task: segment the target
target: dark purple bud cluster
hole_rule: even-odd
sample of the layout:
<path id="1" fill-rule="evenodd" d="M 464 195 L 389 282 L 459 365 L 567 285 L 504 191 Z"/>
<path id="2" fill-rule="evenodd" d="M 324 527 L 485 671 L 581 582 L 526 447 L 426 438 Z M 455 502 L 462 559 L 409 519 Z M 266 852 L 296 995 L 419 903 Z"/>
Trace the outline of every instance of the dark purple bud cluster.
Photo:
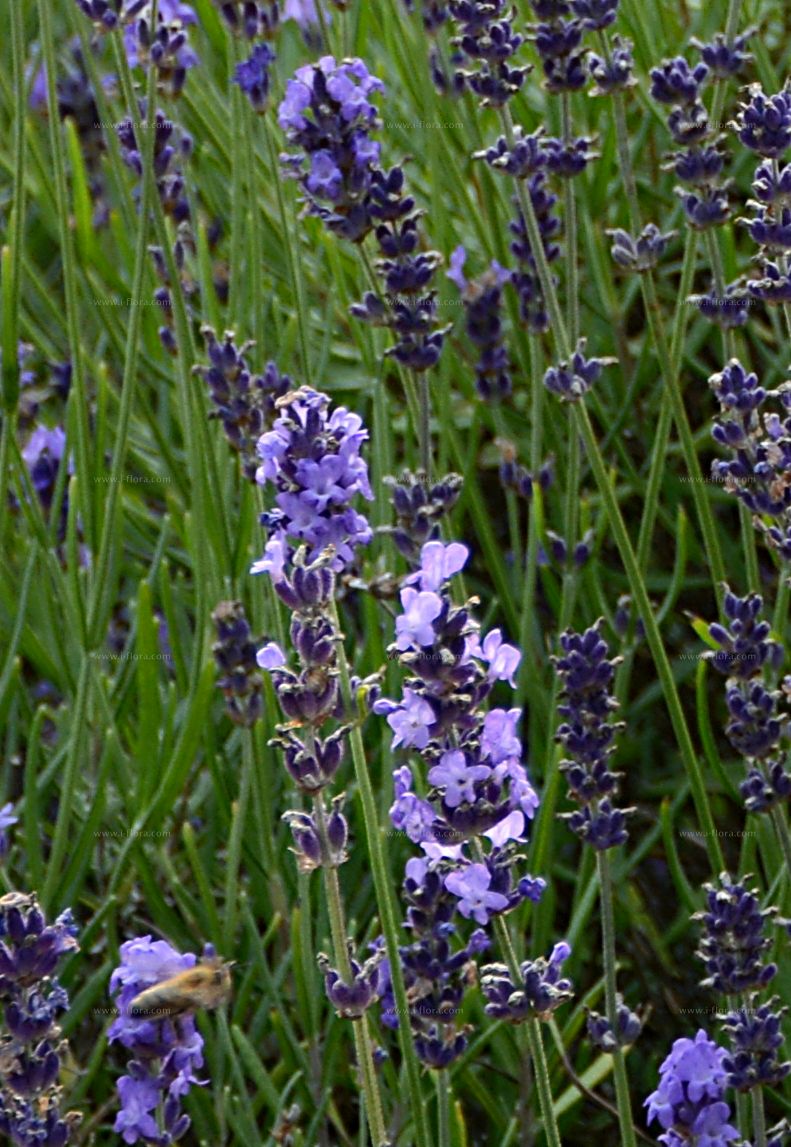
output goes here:
<path id="1" fill-rule="evenodd" d="M 457 26 L 457 34 L 451 40 L 469 66 L 456 70 L 455 79 L 458 88 L 467 87 L 481 99 L 482 106 L 502 107 L 520 90 L 529 71 L 530 66 L 514 66 L 512 60 L 524 42 L 524 37 L 514 30 L 515 9 L 509 6 L 508 0 L 452 0 L 447 7 Z"/>
<path id="2" fill-rule="evenodd" d="M 743 992 L 764 988 L 775 976 L 778 967 L 773 963 L 764 963 L 765 954 L 773 942 L 765 933 L 765 922 L 776 914 L 776 908 L 761 909 L 757 890 L 747 889 L 746 880 L 733 882 L 727 873 L 721 873 L 718 884 L 705 884 L 707 908 L 692 918 L 702 921 L 703 930 L 696 955 L 702 960 L 707 974 L 701 984 L 725 995 L 738 995 Z"/>
<path id="3" fill-rule="evenodd" d="M 240 35 L 252 40 L 261 37 L 268 39 L 274 38 L 280 22 L 280 6 L 277 0 L 212 0 L 234 35 Z"/>
<path id="4" fill-rule="evenodd" d="M 178 223 L 188 219 L 190 214 L 184 177 L 179 163 L 192 153 L 192 139 L 161 111 L 157 109 L 154 114 L 154 141 L 153 160 L 157 191 L 164 211 Z M 132 119 L 124 119 L 117 129 L 122 156 L 127 164 L 141 179 L 143 174 L 143 159 L 139 137 Z M 141 122 L 146 122 L 146 102 L 141 100 L 139 105 Z"/>
<path id="5" fill-rule="evenodd" d="M 142 8 L 139 17 L 127 20 L 124 35 L 124 46 L 130 67 L 148 68 L 150 64 L 156 69 L 158 90 L 172 98 L 180 96 L 189 70 L 200 62 L 190 46 L 186 29 L 190 25 L 197 24 L 198 18 L 191 6 L 178 0 L 159 0 L 156 27 L 152 26 L 148 3 Z"/>
<path id="6" fill-rule="evenodd" d="M 544 384 L 546 388 L 564 400 L 569 402 L 578 401 L 588 392 L 601 375 L 603 367 L 618 361 L 613 357 L 593 358 L 585 358 L 586 340 L 581 338 L 574 353 L 569 361 L 562 361 L 555 367 L 548 368 L 544 376 Z"/>
<path id="7" fill-rule="evenodd" d="M 791 558 L 791 386 L 785 382 L 777 391 L 767 392 L 753 372 L 748 373 L 737 359 L 731 359 L 721 373 L 710 376 L 709 383 L 720 403 L 722 415 L 714 424 L 712 433 L 715 440 L 733 454 L 729 460 L 716 460 L 711 467 L 713 476 L 735 495 L 756 515 L 755 524 L 764 534 L 769 545 L 785 560 Z M 781 405 L 781 413 L 762 410 L 769 397 Z M 768 526 L 763 520 L 764 516 L 774 520 Z"/>
<path id="8" fill-rule="evenodd" d="M 269 362 L 261 375 L 251 376 L 245 354 L 254 344 L 249 342 L 237 348 L 234 341 L 234 332 L 226 331 L 221 342 L 210 327 L 206 326 L 202 330 L 207 346 L 209 366 L 193 368 L 208 385 L 215 408 L 209 417 L 220 419 L 226 436 L 232 448 L 239 453 L 245 476 L 254 482 L 258 466 L 256 451 L 257 441 L 264 432 L 272 426 L 277 412 L 276 402 L 293 387 L 289 376 L 280 374 L 274 362 Z"/>
<path id="9" fill-rule="evenodd" d="M 782 92 L 767 97 L 758 83 L 747 88 L 749 98 L 740 104 L 736 120 L 731 125 L 741 143 L 762 159 L 755 172 L 753 189 L 756 199 L 746 201 L 754 213 L 752 217 L 739 219 L 759 248 L 757 259 L 761 272 L 756 279 L 747 280 L 747 288 L 751 297 L 770 305 L 783 305 L 791 299 L 791 279 L 788 262 L 791 251 L 791 213 L 789 206 L 791 191 L 791 167 L 782 164 L 782 157 L 791 144 L 791 83 L 787 83 Z"/>
<path id="10" fill-rule="evenodd" d="M 523 962 L 520 966 L 520 979 L 515 983 L 508 968 L 502 964 L 493 964 L 482 967 L 481 988 L 486 1001 L 485 1010 L 487 1015 L 513 1023 L 519 1023 L 531 1018 L 548 1021 L 556 1009 L 573 997 L 571 981 L 562 975 L 562 966 L 571 953 L 571 947 L 564 941 L 555 945 L 549 957 Z"/>
<path id="11" fill-rule="evenodd" d="M 611 1053 L 618 1048 L 622 1049 L 632 1045 L 638 1038 L 642 1029 L 642 1019 L 624 1003 L 619 993 L 616 997 L 617 1010 L 615 1029 L 606 1017 L 592 1011 L 588 1012 L 587 1023 L 588 1036 L 594 1046 L 606 1053 Z"/>
<path id="12" fill-rule="evenodd" d="M 89 178 L 89 190 L 91 201 L 94 205 L 93 222 L 95 227 L 103 226 L 107 222 L 109 211 L 104 195 L 105 189 L 102 174 L 102 157 L 106 148 L 94 91 L 87 70 L 80 41 L 76 39 L 70 42 L 68 63 L 60 70 L 56 80 L 56 92 L 58 115 L 62 121 L 71 120 L 79 137 L 80 149 Z M 44 112 L 48 111 L 47 69 L 42 65 L 33 82 L 30 98 L 31 106 Z M 111 88 L 115 83 L 115 77 L 109 76 L 104 79 L 104 87 Z M 92 51 L 99 51 L 99 42 L 92 45 Z"/>
<path id="13" fill-rule="evenodd" d="M 476 280 L 467 280 L 463 271 L 467 253 L 462 245 L 452 253 L 448 276 L 460 290 L 465 312 L 465 324 L 468 337 L 478 348 L 478 358 L 475 365 L 476 389 L 481 399 L 497 401 L 511 394 L 511 365 L 504 337 L 502 317 L 504 283 L 511 281 L 511 274 L 494 260 L 486 272 Z"/>
<path id="14" fill-rule="evenodd" d="M 782 1062 L 780 1056 L 784 1041 L 782 1029 L 782 1020 L 788 1008 L 778 1006 L 778 999 L 774 997 L 760 1004 L 756 995 L 750 995 L 749 1005 L 737 1008 L 719 1018 L 730 1042 L 731 1052 L 723 1059 L 723 1065 L 727 1071 L 729 1084 L 737 1090 L 744 1092 L 756 1087 L 767 1086 L 778 1087 L 791 1071 L 791 1061 Z"/>
<path id="15" fill-rule="evenodd" d="M 353 949 L 350 953 L 350 965 L 351 975 L 348 980 L 332 967 L 326 954 L 319 953 L 317 961 L 325 979 L 325 988 L 327 996 L 341 1018 L 355 1020 L 362 1019 L 366 1011 L 378 998 L 379 967 L 383 958 L 383 951 L 379 950 L 362 964 L 354 958 Z"/>
<path id="16" fill-rule="evenodd" d="M 322 824 L 317 817 L 302 811 L 294 810 L 287 811 L 282 818 L 289 826 L 294 843 L 292 850 L 296 858 L 299 871 L 309 874 L 319 868 L 337 868 L 347 861 L 348 826 L 343 811 L 346 794 L 340 794 L 331 799 L 329 814 L 325 811 L 321 814 Z M 328 775 L 326 783 L 332 777 Z"/>
<path id="17" fill-rule="evenodd" d="M 375 264 L 384 286 L 384 297 L 368 292 L 361 302 L 350 307 L 352 315 L 376 325 L 389 327 L 397 338 L 395 345 L 386 352 L 407 368 L 421 373 L 438 363 L 448 326 L 437 327 L 435 292 L 430 286 L 442 258 L 437 251 L 424 250 L 419 221 L 423 212 L 415 209 L 414 198 L 406 192 L 402 167 L 395 167 L 388 171 L 375 173 L 371 191 L 371 215 L 376 221 L 375 235 L 381 256 Z"/>
<path id="18" fill-rule="evenodd" d="M 781 741 L 789 732 L 788 714 L 780 708 L 781 691 L 771 688 L 770 679 L 775 680 L 784 660 L 784 647 L 769 637 L 770 625 L 761 618 L 763 603 L 760 596 L 754 593 L 741 600 L 726 588 L 724 607 L 729 626 L 714 623 L 708 627 L 710 635 L 719 645 L 718 651 L 706 655 L 716 669 L 727 676 L 725 694 L 729 717 L 725 732 L 736 751 L 746 759 L 748 771 L 740 790 L 748 811 L 764 812 L 791 796 L 791 775 L 785 772 Z"/>
<path id="19" fill-rule="evenodd" d="M 458 474 L 452 473 L 431 484 L 422 471 L 415 474 L 406 471 L 398 480 L 388 477 L 384 481 L 392 487 L 392 498 L 397 524 L 390 529 L 394 542 L 400 553 L 412 563 L 418 563 L 423 545 L 439 538 L 441 520 L 448 515 L 458 500 L 462 485 L 462 479 Z"/>
<path id="20" fill-rule="evenodd" d="M 76 0 L 77 6 L 84 15 L 93 22 L 99 32 L 109 32 L 119 25 L 124 15 L 124 0 Z M 140 0 L 136 8 L 141 8 L 146 0 Z"/>
<path id="21" fill-rule="evenodd" d="M 702 90 L 711 74 L 708 66 L 702 61 L 692 68 L 683 57 L 676 57 L 651 70 L 651 96 L 671 109 L 667 122 L 674 141 L 682 150 L 669 156 L 666 166 L 675 173 L 681 185 L 675 189 L 680 198 L 688 224 L 696 230 L 704 230 L 724 224 L 730 216 L 727 188 L 728 184 L 721 179 L 724 158 L 712 133 L 707 111 L 701 99 Z M 739 308 L 707 306 L 704 313 L 714 321 L 725 327 L 742 325 L 747 319 L 747 312 Z"/>
<path id="22" fill-rule="evenodd" d="M 237 65 L 234 76 L 234 81 L 248 97 L 255 111 L 262 114 L 267 109 L 270 90 L 270 68 L 276 57 L 274 52 L 267 43 L 260 43 L 254 47 L 250 57 Z"/>
<path id="23" fill-rule="evenodd" d="M 584 21 L 578 18 L 569 3 L 544 4 L 541 0 L 531 0 L 531 5 L 536 16 L 541 22 L 533 26 L 530 34 L 542 63 L 547 91 L 555 94 L 580 90 L 587 80 L 582 43 L 583 32 L 592 25 L 588 16 Z M 602 4 L 582 5 L 591 12 L 596 9 L 600 17 Z M 614 9 L 618 4 L 609 6 Z"/>
<path id="24" fill-rule="evenodd" d="M 200 301 L 199 275 L 195 272 L 196 245 L 189 221 L 185 219 L 178 225 L 177 236 L 172 248 L 172 255 L 180 286 L 180 290 L 188 315 L 191 319 L 197 317 L 195 312 L 201 309 L 193 304 Z M 157 332 L 166 351 L 175 357 L 178 351 L 173 309 L 172 290 L 173 286 L 167 261 L 161 247 L 151 245 L 148 249 L 153 261 L 155 272 L 161 284 L 154 293 L 154 300 L 164 318 L 164 322 Z M 176 205 L 176 213 L 189 209 L 185 199 L 181 205 Z"/>
<path id="25" fill-rule="evenodd" d="M 532 333 L 540 333 L 548 329 L 549 319 L 524 216 L 515 197 L 513 202 L 517 209 L 517 218 L 510 223 L 509 228 L 514 237 L 509 248 L 520 264 L 520 268 L 514 271 L 512 280 L 519 296 L 521 319 Z M 551 263 L 559 257 L 560 249 L 554 241 L 560 229 L 560 220 L 552 213 L 558 198 L 548 189 L 546 173 L 539 171 L 526 180 L 525 187 L 531 201 L 537 220 L 546 262 Z"/>
<path id="26" fill-rule="evenodd" d="M 445 24 L 449 17 L 448 4 L 447 0 L 419 0 L 420 13 L 425 31 L 430 35 L 434 34 Z M 407 10 L 411 12 L 415 11 L 415 0 L 404 0 Z"/>
<path id="27" fill-rule="evenodd" d="M 362 60 L 356 58 L 338 62 L 331 56 L 323 56 L 316 65 L 301 66 L 288 82 L 285 97 L 279 107 L 278 120 L 290 145 L 297 149 L 281 157 L 285 173 L 300 181 L 309 213 L 318 216 L 332 232 L 359 243 L 373 227 L 375 220 L 370 208 L 371 188 L 374 172 L 379 170 L 380 145 L 370 135 L 378 124 L 377 111 L 370 97 L 385 89 L 380 79 L 371 75 Z"/>
<path id="28" fill-rule="evenodd" d="M 752 54 L 744 50 L 747 42 L 755 32 L 754 27 L 729 41 L 724 33 L 717 33 L 711 42 L 702 42 L 694 38 L 690 42 L 699 52 L 703 62 L 714 77 L 725 80 L 740 76 L 753 60 Z"/>
<path id="29" fill-rule="evenodd" d="M 738 598 L 726 584 L 723 606 L 729 625 L 725 626 L 716 622 L 709 625 L 709 634 L 719 647 L 717 651 L 705 655 L 714 667 L 725 676 L 745 680 L 759 675 L 765 664 L 776 672 L 781 668 L 784 658 L 783 646 L 770 638 L 771 628 L 769 622 L 762 620 L 763 600 L 757 593 L 751 593 L 745 598 Z"/>
<path id="30" fill-rule="evenodd" d="M 553 562 L 562 567 L 566 567 L 572 564 L 579 570 L 589 561 L 592 551 L 593 531 L 588 529 L 582 539 L 572 545 L 554 531 L 546 530 L 545 535 L 548 546 L 540 542 L 539 549 L 539 564 L 548 565 Z"/>
<path id="31" fill-rule="evenodd" d="M 51 429 L 40 424 L 34 429 L 22 451 L 22 458 L 27 468 L 33 488 L 46 514 L 51 511 L 61 465 L 64 459 L 66 444 L 66 435 L 62 427 L 58 426 Z M 59 525 L 59 539 L 64 538 L 68 508 L 67 498 L 64 494 Z"/>
<path id="32" fill-rule="evenodd" d="M 607 234 L 611 236 L 613 241 L 611 252 L 614 263 L 628 271 L 642 272 L 653 269 L 662 257 L 670 240 L 676 235 L 675 231 L 664 233 L 653 223 L 648 223 L 636 239 L 621 229 L 608 230 Z"/>
<path id="33" fill-rule="evenodd" d="M 590 94 L 594 96 L 606 96 L 618 91 L 623 91 L 635 85 L 636 81 L 633 74 L 634 65 L 633 54 L 633 43 L 628 39 L 615 34 L 608 51 L 601 56 L 591 51 L 587 55 L 586 65 L 593 84 Z"/>
<path id="34" fill-rule="evenodd" d="M 224 694 L 226 702 L 226 713 L 234 723 L 250 728 L 261 716 L 263 708 L 261 695 L 263 680 L 257 668 L 256 652 L 243 604 L 238 601 L 226 601 L 219 603 L 211 615 L 218 637 L 212 649 L 220 674 L 217 683 Z"/>
<path id="35" fill-rule="evenodd" d="M 618 659 L 610 659 L 607 643 L 600 637 L 600 621 L 582 634 L 567 630 L 560 638 L 563 655 L 552 660 L 562 685 L 561 703 L 557 709 L 564 722 L 558 727 L 556 737 L 568 756 L 559 764 L 569 783 L 570 796 L 581 806 L 578 810 L 566 815 L 570 828 L 586 842 L 601 851 L 623 843 L 627 839 L 626 818 L 635 810 L 615 808 L 613 801 L 617 794 L 620 775 L 609 768 L 609 760 L 614 750 L 615 736 L 622 726 L 611 722 L 609 718 L 618 705 L 611 691 Z"/>
<path id="36" fill-rule="evenodd" d="M 61 1114 L 62 1089 L 59 1083 L 61 1061 L 68 1048 L 58 1025 L 58 1016 L 69 1008 L 68 996 L 57 980 L 57 969 L 63 958 L 78 948 L 70 911 L 62 913 L 53 924 L 48 926 L 34 895 L 11 892 L 0 898 L 0 1002 L 3 1008 L 4 1023 L 0 1041 L 0 1133 L 6 1141 L 24 1147 L 35 1147 L 39 1144 L 61 1147 L 73 1140 L 73 1133 L 80 1120 L 79 1113 Z"/>
<path id="37" fill-rule="evenodd" d="M 443 877 L 452 867 L 451 863 L 423 858 L 411 858 L 407 863 L 403 889 L 404 898 L 408 906 L 404 928 L 413 936 L 412 943 L 399 949 L 407 995 L 410 1002 L 409 1019 L 417 1053 L 426 1066 L 436 1069 L 447 1067 L 466 1049 L 468 1028 L 459 1024 L 464 994 L 476 974 L 475 956 L 489 947 L 489 941 L 483 929 L 474 930 L 465 945 L 453 947 L 458 928 L 452 922 L 457 902 L 445 886 Z M 381 1020 L 386 1027 L 396 1028 L 400 1025 L 392 989 L 389 961 L 385 960 L 380 969 Z M 381 949 L 383 940 L 375 943 Z"/>
<path id="38" fill-rule="evenodd" d="M 573 15 L 579 20 L 586 31 L 601 31 L 610 26 L 616 20 L 619 0 L 570 0 L 570 5 Z"/>
<path id="39" fill-rule="evenodd" d="M 554 459 L 551 455 L 543 463 L 537 473 L 530 472 L 517 461 L 515 448 L 511 442 L 499 439 L 495 443 L 500 450 L 502 458 L 499 470 L 500 481 L 506 490 L 511 490 L 527 500 L 531 501 L 536 485 L 544 493 L 550 488 L 554 480 Z"/>

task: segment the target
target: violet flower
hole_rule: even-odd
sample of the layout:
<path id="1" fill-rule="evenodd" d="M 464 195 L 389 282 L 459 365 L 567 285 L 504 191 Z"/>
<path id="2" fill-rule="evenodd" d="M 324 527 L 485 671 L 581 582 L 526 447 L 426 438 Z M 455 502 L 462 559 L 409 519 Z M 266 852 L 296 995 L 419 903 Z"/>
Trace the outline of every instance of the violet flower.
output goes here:
<path id="1" fill-rule="evenodd" d="M 156 28 L 151 26 L 151 5 L 149 1 L 142 5 L 133 2 L 134 18 L 127 17 L 124 35 L 124 46 L 130 68 L 147 68 L 149 64 L 157 70 L 158 89 L 174 98 L 180 95 L 189 70 L 200 62 L 190 46 L 186 29 L 191 25 L 197 24 L 198 18 L 193 8 L 180 0 L 158 0 Z"/>
<path id="2" fill-rule="evenodd" d="M 221 675 L 216 682 L 225 695 L 227 714 L 233 722 L 244 727 L 252 727 L 262 714 L 263 704 L 261 695 L 263 680 L 257 669 L 256 652 L 242 602 L 236 601 L 226 601 L 219 603 L 211 615 L 218 635 L 212 650 Z"/>
<path id="3" fill-rule="evenodd" d="M 487 272 L 476 280 L 468 281 L 462 272 L 467 253 L 461 245 L 453 252 L 450 262 L 451 269 L 447 274 L 459 289 L 464 306 L 466 331 L 469 338 L 480 350 L 475 366 L 476 388 L 482 400 L 497 400 L 507 397 L 511 392 L 511 365 L 503 333 L 502 310 L 502 286 L 511 278 L 510 273 L 493 260 Z"/>
<path id="4" fill-rule="evenodd" d="M 658 1121 L 664 1132 L 658 1139 L 667 1147 L 687 1147 L 691 1144 L 701 1147 L 726 1147 L 727 1143 L 739 1139 L 739 1131 L 730 1124 L 731 1113 L 724 1096 L 727 1086 L 727 1074 L 724 1066 L 725 1052 L 700 1029 L 694 1039 L 684 1038 L 675 1041 L 671 1052 L 661 1065 L 659 1087 L 644 1101 L 648 1111 L 648 1122 Z"/>
<path id="5" fill-rule="evenodd" d="M 190 1127 L 190 1119 L 182 1110 L 182 1099 L 194 1085 L 205 1085 L 195 1074 L 203 1065 L 203 1040 L 192 1014 L 164 1018 L 131 1016 L 130 1004 L 142 991 L 195 966 L 198 958 L 192 953 L 181 954 L 164 940 L 154 940 L 147 935 L 124 943 L 120 948 L 121 964 L 113 971 L 110 981 L 110 992 L 120 1013 L 108 1031 L 108 1042 L 118 1042 L 131 1054 L 126 1073 L 117 1082 L 120 1106 L 113 1129 L 130 1145 L 140 1141 L 159 1147 L 176 1142 Z M 207 944 L 203 957 L 213 956 L 214 949 Z"/>
<path id="6" fill-rule="evenodd" d="M 0 1132 L 11 1143 L 26 1147 L 42 1144 L 61 1147 L 70 1142 L 81 1117 L 78 1112 L 62 1113 L 62 1089 L 59 1082 L 61 1062 L 67 1051 L 58 1022 L 58 1016 L 69 1008 L 68 996 L 57 980 L 58 967 L 63 958 L 77 949 L 76 930 L 68 909 L 48 926 L 34 895 L 11 892 L 0 898 L 0 996 L 5 1022 L 0 1041 Z"/>

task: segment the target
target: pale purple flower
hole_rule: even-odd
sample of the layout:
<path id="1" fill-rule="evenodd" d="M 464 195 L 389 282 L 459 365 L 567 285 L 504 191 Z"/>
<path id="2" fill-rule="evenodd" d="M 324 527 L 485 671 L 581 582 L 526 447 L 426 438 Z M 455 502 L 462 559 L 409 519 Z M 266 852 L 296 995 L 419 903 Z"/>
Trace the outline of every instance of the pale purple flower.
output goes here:
<path id="1" fill-rule="evenodd" d="M 524 840 L 525 820 L 523 812 L 519 809 L 514 809 L 489 830 L 483 833 L 491 842 L 495 848 L 502 848 L 509 840 L 520 841 Z"/>
<path id="2" fill-rule="evenodd" d="M 428 779 L 431 784 L 445 788 L 444 803 L 451 808 L 456 808 L 464 801 L 471 803 L 476 800 L 475 782 L 490 777 L 491 769 L 484 765 L 468 765 L 465 753 L 460 750 L 449 750 L 440 757 L 439 763 L 431 768 L 428 773 Z"/>
<path id="3" fill-rule="evenodd" d="M 431 840 L 433 835 L 432 827 L 435 817 L 432 806 L 411 791 L 412 775 L 408 767 L 404 766 L 393 773 L 394 780 L 395 800 L 390 809 L 390 817 L 394 827 L 404 832 L 415 843 Z"/>
<path id="4" fill-rule="evenodd" d="M 318 14 L 316 8 L 316 0 L 285 0 L 283 15 L 284 20 L 293 19 L 302 29 L 307 28 L 318 23 Z"/>
<path id="5" fill-rule="evenodd" d="M 256 659 L 258 666 L 264 669 L 269 670 L 281 668 L 286 664 L 286 658 L 284 652 L 276 642 L 269 642 L 257 652 Z"/>
<path id="6" fill-rule="evenodd" d="M 430 541 L 421 548 L 421 567 L 406 579 L 406 585 L 417 584 L 422 591 L 438 592 L 443 584 L 464 567 L 469 556 L 469 549 L 461 543 L 452 543 L 445 545 L 439 541 Z"/>
<path id="7" fill-rule="evenodd" d="M 387 721 L 394 733 L 392 748 L 402 747 L 407 748 L 413 747 L 419 749 L 425 748 L 430 736 L 429 727 L 436 721 L 432 707 L 415 691 L 407 687 L 404 691 L 402 705 L 388 714 Z"/>
<path id="8" fill-rule="evenodd" d="M 463 245 L 459 245 L 452 253 L 450 257 L 450 270 L 446 273 L 446 277 L 456 285 L 460 292 L 463 292 L 467 284 L 467 280 L 463 272 L 463 268 L 466 260 L 466 251 Z"/>
<path id="9" fill-rule="evenodd" d="M 156 1142 L 159 1137 L 159 1128 L 155 1117 L 151 1114 L 158 1106 L 161 1098 L 159 1089 L 151 1077 L 133 1078 L 129 1076 L 123 1076 L 118 1080 L 117 1085 L 121 1106 L 113 1128 L 114 1132 L 121 1135 L 126 1144 L 135 1144 L 140 1139 Z"/>
<path id="10" fill-rule="evenodd" d="M 469 652 L 474 656 L 489 663 L 488 676 L 489 680 L 503 680 L 508 682 L 511 687 L 515 688 L 515 675 L 521 660 L 521 654 L 517 648 L 504 642 L 500 628 L 490 631 L 481 644 L 477 637 L 471 639 Z"/>
<path id="11" fill-rule="evenodd" d="M 433 644 L 436 636 L 432 624 L 442 611 L 443 605 L 441 598 L 435 592 L 425 591 L 418 591 L 411 587 L 405 587 L 401 592 L 401 602 L 404 612 L 396 621 L 396 648 L 403 652 L 413 645 L 427 647 Z"/>
<path id="12" fill-rule="evenodd" d="M 6 831 L 8 829 L 18 822 L 18 817 L 13 815 L 14 807 L 13 803 L 9 802 L 0 809 L 0 862 L 5 858 L 9 850 L 9 837 Z"/>
<path id="13" fill-rule="evenodd" d="M 515 731 L 522 712 L 519 708 L 508 709 L 496 708 L 485 713 L 481 743 L 482 753 L 490 759 L 492 764 L 496 765 L 512 758 L 520 759 L 521 754 L 521 742 Z"/>
<path id="14" fill-rule="evenodd" d="M 501 911 L 508 907 L 508 898 L 498 893 L 489 891 L 492 877 L 487 867 L 484 863 L 474 863 L 459 871 L 450 873 L 445 880 L 445 887 L 459 899 L 458 909 L 465 918 L 472 918 L 478 923 L 485 926 L 488 922 L 490 914 Z"/>

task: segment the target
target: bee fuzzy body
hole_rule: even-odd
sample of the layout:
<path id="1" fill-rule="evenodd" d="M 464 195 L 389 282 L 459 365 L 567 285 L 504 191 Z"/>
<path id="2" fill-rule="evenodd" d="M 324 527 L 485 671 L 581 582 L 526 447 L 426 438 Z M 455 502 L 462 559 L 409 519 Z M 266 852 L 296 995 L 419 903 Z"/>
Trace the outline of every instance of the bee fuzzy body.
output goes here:
<path id="1" fill-rule="evenodd" d="M 193 967 L 143 990 L 129 1004 L 129 1017 L 141 1019 L 157 1019 L 174 1018 L 190 1014 L 200 1009 L 213 1009 L 226 1002 L 231 994 L 231 963 L 216 958 L 202 961 Z"/>

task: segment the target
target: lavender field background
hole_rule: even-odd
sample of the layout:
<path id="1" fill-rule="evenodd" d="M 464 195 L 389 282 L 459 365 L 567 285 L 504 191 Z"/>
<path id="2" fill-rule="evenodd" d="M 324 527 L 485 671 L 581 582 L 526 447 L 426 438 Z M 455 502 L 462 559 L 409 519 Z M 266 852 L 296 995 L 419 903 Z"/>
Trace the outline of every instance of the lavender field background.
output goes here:
<path id="1" fill-rule="evenodd" d="M 791 161 L 790 10 L 783 0 L 284 0 L 0 0 L 0 349 L 0 1142 L 30 1147 L 178 1142 L 196 1147 L 588 1147 L 780 1147 L 791 1140 L 791 918 L 789 582 L 791 557 Z"/>

